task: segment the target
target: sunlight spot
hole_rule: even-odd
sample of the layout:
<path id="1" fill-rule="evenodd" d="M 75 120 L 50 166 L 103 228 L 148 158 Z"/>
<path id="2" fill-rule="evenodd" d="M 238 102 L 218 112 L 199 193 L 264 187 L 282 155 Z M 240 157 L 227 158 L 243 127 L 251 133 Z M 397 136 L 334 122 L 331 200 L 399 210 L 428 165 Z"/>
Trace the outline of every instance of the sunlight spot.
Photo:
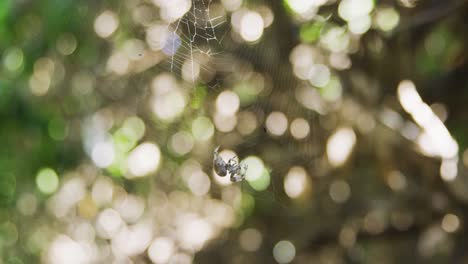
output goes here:
<path id="1" fill-rule="evenodd" d="M 127 73 L 129 69 L 130 64 L 129 60 L 126 55 L 120 52 L 116 52 L 110 56 L 108 60 L 107 65 L 108 70 L 109 70 L 119 75 L 123 75 Z"/>
<path id="2" fill-rule="evenodd" d="M 371 19 L 369 15 L 366 15 L 359 17 L 348 22 L 349 29 L 352 33 L 357 34 L 363 34 L 367 32 L 370 29 L 371 25 Z"/>
<path id="3" fill-rule="evenodd" d="M 179 131 L 172 136 L 170 142 L 171 149 L 177 154 L 182 156 L 188 153 L 193 149 L 194 143 L 193 138 L 191 134 L 185 131 Z"/>
<path id="4" fill-rule="evenodd" d="M 253 42 L 257 40 L 262 36 L 264 27 L 264 22 L 262 17 L 257 12 L 249 11 L 242 16 L 240 27 L 240 33 L 243 39 L 249 42 Z"/>
<path id="5" fill-rule="evenodd" d="M 152 102 L 151 106 L 154 114 L 160 119 L 165 121 L 169 121 L 177 117 L 182 114 L 185 108 L 187 102 L 185 97 L 183 93 L 176 89 L 163 94 L 154 95 L 152 98 Z"/>
<path id="6" fill-rule="evenodd" d="M 66 56 L 71 54 L 76 50 L 77 46 L 77 40 L 75 36 L 73 34 L 69 33 L 64 33 L 58 37 L 56 44 L 57 49 L 61 54 Z"/>
<path id="7" fill-rule="evenodd" d="M 160 6 L 161 10 L 161 16 L 165 21 L 172 22 L 184 16 L 190 9 L 192 5 L 192 1 L 188 0 L 173 0 L 169 1 L 165 0 L 153 0 L 153 2 L 155 2 Z"/>
<path id="8" fill-rule="evenodd" d="M 23 193 L 19 198 L 17 202 L 17 208 L 20 213 L 24 215 L 29 216 L 35 214 L 38 205 L 38 201 L 35 195 L 34 195 L 30 193 Z"/>
<path id="9" fill-rule="evenodd" d="M 123 220 L 129 223 L 134 223 L 138 221 L 143 214 L 145 210 L 145 201 L 141 197 L 134 195 L 124 195 L 114 200 L 114 207 L 120 214 Z"/>
<path id="10" fill-rule="evenodd" d="M 221 1 L 223 5 L 226 10 L 231 12 L 236 10 L 240 8 L 242 4 L 242 0 L 221 0 Z"/>
<path id="11" fill-rule="evenodd" d="M 418 0 L 398 0 L 399 3 L 403 6 L 407 8 L 414 8 L 417 4 L 420 1 Z"/>
<path id="12" fill-rule="evenodd" d="M 112 240 L 112 247 L 113 251 L 117 251 L 121 254 L 128 256 L 134 256 L 139 255 L 144 252 L 151 242 L 153 235 L 153 231 L 151 225 L 147 223 L 139 223 L 128 228 L 126 227 L 122 228 L 118 233 Z"/>
<path id="13" fill-rule="evenodd" d="M 339 241 L 341 245 L 347 248 L 350 248 L 355 244 L 356 240 L 356 231 L 353 229 L 349 227 L 346 227 L 342 228 L 339 234 Z"/>
<path id="14" fill-rule="evenodd" d="M 24 60 L 24 54 L 22 50 L 16 47 L 14 47 L 8 49 L 4 51 L 3 58 L 3 63 L 6 69 L 11 72 L 17 72 L 21 70 L 23 66 Z"/>
<path id="15" fill-rule="evenodd" d="M 241 112 L 237 115 L 239 120 L 237 124 L 237 130 L 238 130 L 240 134 L 245 135 L 251 134 L 257 127 L 257 118 L 255 114 L 251 112 Z"/>
<path id="16" fill-rule="evenodd" d="M 254 181 L 260 178 L 262 175 L 265 168 L 263 161 L 259 158 L 255 156 L 250 156 L 246 158 L 243 161 L 248 167 L 246 175 L 246 179 L 249 181 Z"/>
<path id="17" fill-rule="evenodd" d="M 351 128 L 340 128 L 331 136 L 329 138 L 327 142 L 327 154 L 330 164 L 336 167 L 343 165 L 348 158 L 356 142 L 356 136 L 354 132 Z"/>
<path id="18" fill-rule="evenodd" d="M 447 214 L 443 217 L 442 221 L 441 226 L 443 230 L 449 233 L 452 233 L 457 231 L 460 225 L 460 221 L 458 217 L 456 215 L 452 214 Z"/>
<path id="19" fill-rule="evenodd" d="M 309 82 L 313 85 L 318 87 L 322 87 L 326 86 L 329 81 L 330 81 L 331 73 L 328 67 L 322 64 L 315 64 L 310 67 L 309 74 Z"/>
<path id="20" fill-rule="evenodd" d="M 439 156 L 446 159 L 451 159 L 456 158 L 458 150 L 458 143 L 454 140 L 445 126 L 426 104 L 420 104 L 421 108 L 418 108 L 412 115 L 414 119 L 423 130 L 418 139 L 418 144 L 424 154 L 431 156 Z"/>
<path id="21" fill-rule="evenodd" d="M 99 177 L 94 183 L 92 187 L 91 193 L 93 201 L 99 206 L 105 205 L 111 203 L 113 195 L 113 185 L 112 181 L 108 178 L 104 177 Z"/>
<path id="22" fill-rule="evenodd" d="M 213 124 L 209 118 L 201 116 L 201 117 L 196 118 L 192 123 L 192 133 L 194 137 L 197 141 L 205 141 L 211 138 L 214 134 L 214 128 Z"/>
<path id="23" fill-rule="evenodd" d="M 456 159 L 443 159 L 440 168 L 440 173 L 443 180 L 448 181 L 452 181 L 457 177 L 458 171 L 458 160 Z"/>
<path id="24" fill-rule="evenodd" d="M 240 101 L 239 98 L 237 94 L 231 91 L 225 91 L 221 93 L 217 96 L 216 103 L 216 107 L 219 113 L 223 114 L 224 115 L 231 115 L 235 114 L 238 110 L 240 105 Z"/>
<path id="25" fill-rule="evenodd" d="M 197 196 L 202 196 L 208 193 L 210 189 L 211 183 L 209 178 L 203 171 L 199 170 L 194 172 L 189 176 L 187 180 L 187 184 L 192 193 Z"/>
<path id="26" fill-rule="evenodd" d="M 101 38 L 106 38 L 112 35 L 118 27 L 119 23 L 118 18 L 114 13 L 108 10 L 106 10 L 97 17 L 94 23 L 94 29 L 98 36 L 103 37 Z"/>
<path id="27" fill-rule="evenodd" d="M 145 176 L 156 171 L 159 165 L 161 157 L 161 153 L 157 145 L 153 143 L 147 142 L 141 144 L 134 149 L 129 155 L 127 161 L 129 171 L 133 176 L 140 177 Z"/>
<path id="28" fill-rule="evenodd" d="M 310 127 L 308 122 L 304 119 L 302 118 L 297 118 L 293 120 L 290 127 L 290 131 L 293 137 L 297 139 L 302 139 L 308 136 L 310 131 Z"/>
<path id="29" fill-rule="evenodd" d="M 351 193 L 351 190 L 348 183 L 342 180 L 336 180 L 330 185 L 329 194 L 333 201 L 337 203 L 342 203 L 346 202 L 349 198 Z"/>
<path id="30" fill-rule="evenodd" d="M 214 234 L 214 229 L 212 225 L 204 219 L 198 217 L 193 215 L 187 215 L 178 220 L 180 225 L 177 230 L 180 241 L 180 246 L 185 249 L 198 251 L 198 250 L 202 249 L 206 242 L 212 238 Z"/>
<path id="31" fill-rule="evenodd" d="M 294 259 L 296 254 L 296 250 L 293 244 L 289 241 L 282 240 L 284 241 L 280 241 L 274 246 L 273 251 L 273 255 L 276 261 L 281 264 L 285 263 L 289 263 Z"/>
<path id="32" fill-rule="evenodd" d="M 444 124 L 434 112 L 422 99 L 416 89 L 416 87 L 412 81 L 404 80 L 399 83 L 397 92 L 398 98 L 404 110 L 409 113 L 422 130 L 417 139 L 417 143 L 420 150 L 424 155 L 442 158 L 442 163 L 440 169 L 440 173 L 443 180 L 448 181 L 454 180 L 456 178 L 458 171 L 458 155 L 459 147 L 457 142 L 452 136 Z"/>
<path id="33" fill-rule="evenodd" d="M 111 140 L 107 140 L 109 141 L 103 141 L 98 143 L 94 146 L 92 150 L 91 157 L 93 161 L 96 165 L 97 166 L 101 168 L 105 168 L 109 166 L 113 163 L 115 156 L 115 151 L 113 143 Z"/>
<path id="34" fill-rule="evenodd" d="M 45 95 L 48 91 L 50 87 L 51 83 L 51 79 L 50 75 L 43 75 L 39 77 L 35 75 L 33 75 L 29 80 L 29 86 L 32 94 L 33 94 L 37 96 L 41 96 Z"/>
<path id="35" fill-rule="evenodd" d="M 92 262 L 90 258 L 89 254 L 81 244 L 64 235 L 60 235 L 56 237 L 50 246 L 48 253 L 48 257 L 49 263 L 56 264 L 60 264 L 65 263 L 74 264 L 87 263 Z"/>
<path id="36" fill-rule="evenodd" d="M 367 15 L 373 10 L 374 6 L 374 1 L 372 0 L 344 0 L 342 1 L 341 1 L 338 8 L 338 12 L 341 18 L 342 18 L 348 22 L 363 16 Z"/>
<path id="37" fill-rule="evenodd" d="M 336 27 L 332 27 L 325 31 L 325 32 L 320 39 L 321 44 L 327 49 L 331 51 L 336 53 L 339 52 L 346 52 L 349 46 L 351 41 L 350 37 L 348 33 L 344 28 L 335 26 Z"/>
<path id="38" fill-rule="evenodd" d="M 284 183 L 284 189 L 287 195 L 292 198 L 298 198 L 304 191 L 307 185 L 307 174 L 303 167 L 292 167 L 285 178 Z"/>
<path id="39" fill-rule="evenodd" d="M 216 114 L 215 112 L 214 119 L 215 125 L 217 129 L 218 130 L 222 132 L 230 132 L 234 129 L 237 124 L 237 119 L 236 115 L 224 115 L 217 112 Z"/>
<path id="40" fill-rule="evenodd" d="M 294 12 L 298 14 L 302 14 L 306 13 L 320 5 L 326 2 L 326 0 L 287 0 L 288 5 L 289 5 Z"/>
<path id="41" fill-rule="evenodd" d="M 162 49 L 168 46 L 174 54 L 180 45 L 176 40 L 177 39 L 172 39 L 172 41 L 169 41 L 171 34 L 166 26 L 160 24 L 156 24 L 151 26 L 146 30 L 146 41 L 150 48 L 153 50 L 157 51 Z"/>
<path id="42" fill-rule="evenodd" d="M 255 190 L 258 191 L 263 191 L 267 189 L 270 184 L 271 180 L 269 172 L 268 172 L 265 168 L 259 178 L 256 178 L 258 179 L 248 181 L 250 186 Z"/>
<path id="43" fill-rule="evenodd" d="M 287 118 L 284 113 L 280 112 L 273 112 L 268 115 L 268 116 L 266 120 L 266 126 L 268 130 L 272 135 L 279 136 L 283 135 L 287 130 L 288 126 L 288 122 Z"/>
<path id="44" fill-rule="evenodd" d="M 399 171 L 392 171 L 387 175 L 386 180 L 388 185 L 392 190 L 397 191 L 404 189 L 406 186 L 407 185 L 405 176 Z"/>
<path id="45" fill-rule="evenodd" d="M 197 61 L 194 59 L 186 59 L 183 64 L 181 69 L 182 77 L 185 81 L 189 81 L 194 82 L 200 77 L 201 70 L 201 66 L 199 61 Z"/>
<path id="46" fill-rule="evenodd" d="M 49 168 L 42 168 L 38 173 L 36 177 L 36 184 L 38 188 L 41 192 L 45 194 L 49 194 L 54 193 L 57 189 L 59 185 L 59 179 L 57 174 L 53 169 Z"/>
<path id="47" fill-rule="evenodd" d="M 260 247 L 262 243 L 263 237 L 262 239 L 262 235 L 257 229 L 253 228 L 249 228 L 242 231 L 239 237 L 239 242 L 242 248 L 246 251 L 252 252 L 257 251 Z"/>
<path id="48" fill-rule="evenodd" d="M 395 9 L 391 7 L 390 7 L 379 9 L 376 16 L 376 21 L 379 28 L 384 31 L 389 31 L 394 29 L 398 24 L 400 19 L 399 14 Z"/>
<path id="49" fill-rule="evenodd" d="M 158 237 L 153 241 L 148 249 L 148 256 L 153 263 L 158 264 L 163 263 L 167 263 L 172 255 L 175 253 L 176 249 L 175 243 L 172 239 L 165 237 Z"/>
<path id="50" fill-rule="evenodd" d="M 110 208 L 108 208 L 104 210 L 97 216 L 96 225 L 96 229 L 98 233 L 99 236 L 103 238 L 111 238 L 115 236 L 124 224 L 121 218 L 119 213 L 115 210 Z"/>

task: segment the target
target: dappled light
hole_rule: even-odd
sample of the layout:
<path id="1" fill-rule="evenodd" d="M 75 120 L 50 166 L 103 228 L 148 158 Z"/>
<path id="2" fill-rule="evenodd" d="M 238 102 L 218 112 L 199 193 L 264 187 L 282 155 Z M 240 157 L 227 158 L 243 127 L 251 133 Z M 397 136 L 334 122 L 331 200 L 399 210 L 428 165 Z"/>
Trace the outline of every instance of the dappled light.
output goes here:
<path id="1" fill-rule="evenodd" d="M 0 263 L 174 263 L 463 263 L 468 257 L 466 250 L 468 191 L 468 150 L 466 105 L 468 73 L 466 1 L 282 0 L 251 0 L 13 1 L 0 1 L 0 243 Z"/>

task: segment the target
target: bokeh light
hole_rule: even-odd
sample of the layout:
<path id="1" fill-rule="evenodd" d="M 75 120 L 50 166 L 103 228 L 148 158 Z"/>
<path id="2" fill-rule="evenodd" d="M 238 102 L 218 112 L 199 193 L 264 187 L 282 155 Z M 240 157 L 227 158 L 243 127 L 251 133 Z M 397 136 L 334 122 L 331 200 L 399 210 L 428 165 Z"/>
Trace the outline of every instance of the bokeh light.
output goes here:
<path id="1" fill-rule="evenodd" d="M 240 8 L 242 4 L 242 0 L 221 0 L 221 1 L 223 5 L 227 11 L 234 11 Z"/>
<path id="2" fill-rule="evenodd" d="M 249 228 L 242 231 L 239 237 L 239 241 L 242 248 L 243 249 L 247 251 L 253 252 L 257 251 L 260 247 L 262 243 L 262 235 L 258 230 L 253 228 Z"/>
<path id="3" fill-rule="evenodd" d="M 460 221 L 459 219 L 456 215 L 452 214 L 446 214 L 443 218 L 441 223 L 442 227 L 443 230 L 449 233 L 452 233 L 457 231 L 460 225 Z"/>
<path id="4" fill-rule="evenodd" d="M 212 123 L 209 118 L 205 117 L 199 117 L 193 121 L 192 126 L 192 133 L 195 139 L 199 141 L 205 141 L 209 139 L 213 136 L 214 132 L 214 127 Z"/>
<path id="5" fill-rule="evenodd" d="M 94 23 L 94 29 L 97 35 L 103 38 L 107 38 L 111 36 L 116 30 L 118 28 L 119 22 L 119 21 L 116 15 L 112 11 L 106 10 L 97 17 Z"/>
<path id="6" fill-rule="evenodd" d="M 158 237 L 153 241 L 148 249 L 148 255 L 150 259 L 152 262 L 157 264 L 162 263 L 167 263 L 172 255 L 175 253 L 175 244 L 173 240 L 169 238 L 165 237 Z"/>
<path id="7" fill-rule="evenodd" d="M 180 131 L 176 133 L 171 137 L 171 147 L 176 154 L 180 155 L 184 155 L 190 152 L 192 149 L 194 145 L 193 139 L 191 134 L 187 132 L 183 131 Z"/>
<path id="8" fill-rule="evenodd" d="M 466 5 L 454 1 L 294 0 L 264 1 L 222 0 L 189 0 L 107 1 L 102 4 L 86 1 L 63 1 L 51 8 L 49 1 L 29 5 L 19 1 L 0 1 L 0 111 L 1 117 L 0 184 L 0 263 L 297 263 L 358 263 L 429 262 L 449 263 L 468 259 L 462 245 L 466 219 L 462 206 L 468 201 L 468 155 L 464 109 L 466 78 Z M 213 164 L 216 146 L 227 170 L 225 176 L 216 175 Z M 239 164 L 245 164 L 245 179 L 235 174 Z"/>
<path id="9" fill-rule="evenodd" d="M 386 179 L 387 183 L 392 190 L 397 191 L 403 190 L 406 186 L 407 184 L 405 176 L 399 171 L 393 171 L 389 173 Z"/>
<path id="10" fill-rule="evenodd" d="M 198 171 L 196 172 L 191 174 L 187 180 L 187 184 L 192 193 L 197 196 L 201 196 L 207 194 L 210 188 L 211 184 L 209 177 L 204 173 L 202 171 Z"/>
<path id="11" fill-rule="evenodd" d="M 349 199 L 351 192 L 349 185 L 349 184 L 342 180 L 337 180 L 331 183 L 329 191 L 330 196 L 334 202 L 339 203 L 343 203 L 347 201 Z"/>
<path id="12" fill-rule="evenodd" d="M 266 127 L 271 134 L 275 136 L 280 136 L 284 134 L 287 130 L 288 126 L 288 122 L 287 118 L 284 113 L 280 112 L 273 112 L 268 115 L 268 116 L 266 120 Z"/>
<path id="13" fill-rule="evenodd" d="M 331 75 L 329 68 L 327 66 L 320 64 L 315 64 L 310 67 L 309 78 L 310 83 L 315 86 L 319 87 L 323 87 L 329 82 Z"/>
<path id="14" fill-rule="evenodd" d="M 35 214 L 38 206 L 38 202 L 36 196 L 30 193 L 23 193 L 18 200 L 17 205 L 18 211 L 24 215 L 25 215 L 29 216 Z"/>
<path id="15" fill-rule="evenodd" d="M 217 109 L 221 114 L 226 115 L 232 115 L 236 113 L 239 108 L 240 102 L 239 97 L 233 92 L 229 91 L 225 91 L 221 93 L 217 96 L 216 105 Z"/>
<path id="16" fill-rule="evenodd" d="M 262 17 L 257 12 L 249 11 L 242 15 L 240 26 L 240 33 L 243 39 L 249 42 L 252 42 L 258 40 L 262 36 L 264 27 L 264 22 Z"/>
<path id="17" fill-rule="evenodd" d="M 202 248 L 207 241 L 211 239 L 214 234 L 214 230 L 212 225 L 204 219 L 191 215 L 187 215 L 180 219 L 179 228 L 177 231 L 179 238 L 181 242 L 181 247 L 188 250 L 198 250 Z"/>
<path id="18" fill-rule="evenodd" d="M 260 178 L 261 178 L 262 175 L 265 168 L 263 161 L 259 158 L 254 156 L 250 156 L 246 158 L 243 161 L 248 167 L 249 168 L 246 175 L 246 179 L 249 181 L 254 181 Z"/>
<path id="19" fill-rule="evenodd" d="M 152 102 L 152 107 L 153 111 L 157 117 L 163 120 L 171 120 L 178 116 L 182 113 L 184 109 L 186 104 L 186 100 L 183 93 L 178 90 L 174 90 L 166 93 L 157 95 L 153 97 Z"/>
<path id="20" fill-rule="evenodd" d="M 364 16 L 366 16 L 373 10 L 374 6 L 374 2 L 371 0 L 344 0 L 340 2 L 338 10 L 340 16 L 344 19 L 349 22 L 363 17 Z"/>
<path id="21" fill-rule="evenodd" d="M 96 224 L 96 230 L 98 235 L 103 238 L 111 238 L 115 236 L 120 230 L 123 226 L 124 224 L 119 213 L 115 210 L 110 208 L 107 208 L 102 211 L 97 217 Z"/>
<path id="22" fill-rule="evenodd" d="M 153 143 L 149 142 L 145 142 L 136 147 L 129 155 L 127 161 L 129 172 L 134 176 L 138 177 L 145 176 L 155 171 L 158 167 L 160 163 L 161 157 L 161 153 L 157 145 Z"/>
<path id="23" fill-rule="evenodd" d="M 384 31 L 388 31 L 392 30 L 398 25 L 399 21 L 399 16 L 398 12 L 394 9 L 390 7 L 386 7 L 388 8 L 383 8 L 378 10 L 378 12 L 376 16 L 376 22 L 379 28 Z"/>
<path id="24" fill-rule="evenodd" d="M 91 155 L 92 158 L 94 162 L 98 167 L 105 168 L 109 166 L 113 163 L 115 156 L 115 151 L 113 143 L 110 139 L 106 141 L 100 142 L 96 144 L 93 148 Z"/>
<path id="25" fill-rule="evenodd" d="M 242 135 L 247 135 L 252 133 L 257 127 L 257 119 L 255 115 L 251 112 L 241 112 L 238 114 L 238 118 L 237 129 Z"/>
<path id="26" fill-rule="evenodd" d="M 166 26 L 165 26 L 161 24 L 155 24 L 148 28 L 146 32 L 146 41 L 152 50 L 161 50 L 165 47 L 169 37 L 169 32 Z"/>
<path id="27" fill-rule="evenodd" d="M 341 166 L 348 158 L 356 142 L 356 136 L 354 132 L 351 128 L 340 128 L 328 139 L 327 144 L 327 156 L 330 163 L 334 166 Z"/>
<path id="28" fill-rule="evenodd" d="M 23 66 L 24 59 L 24 55 L 22 50 L 18 48 L 14 47 L 9 49 L 4 52 L 3 59 L 3 65 L 11 72 L 16 72 L 20 70 Z"/>
<path id="29" fill-rule="evenodd" d="M 292 262 L 295 257 L 296 253 L 296 251 L 295 247 L 291 242 L 286 240 L 281 240 L 283 241 L 280 241 L 274 246 L 273 251 L 273 255 L 275 259 L 278 263 L 288 263 Z"/>
<path id="30" fill-rule="evenodd" d="M 219 113 L 215 113 L 214 118 L 214 122 L 217 130 L 221 131 L 222 132 L 230 132 L 234 129 L 237 124 L 237 117 L 234 115 L 224 115 Z"/>
<path id="31" fill-rule="evenodd" d="M 66 55 L 71 55 L 76 49 L 78 45 L 76 37 L 73 34 L 69 33 L 64 33 L 64 34 L 60 36 L 57 40 L 57 50 L 63 55 L 68 56 Z"/>
<path id="32" fill-rule="evenodd" d="M 102 206 L 107 205 L 111 203 L 114 191 L 113 190 L 113 185 L 111 180 L 107 178 L 103 177 L 99 177 L 94 183 L 92 187 L 91 194 L 94 201 L 95 202 L 96 202 L 98 206 Z"/>
<path id="33" fill-rule="evenodd" d="M 294 119 L 292 123 L 291 122 L 290 131 L 292 136 L 297 139 L 302 139 L 308 136 L 310 132 L 310 128 L 309 124 L 306 119 L 300 118 L 296 118 L 298 119 Z"/>
<path id="34" fill-rule="evenodd" d="M 284 189 L 287 195 L 292 198 L 296 198 L 300 196 L 305 190 L 307 187 L 308 182 L 307 179 L 307 174 L 304 168 L 300 167 L 292 167 L 289 171 L 285 178 L 284 183 Z"/>
<path id="35" fill-rule="evenodd" d="M 41 192 L 45 194 L 49 194 L 54 193 L 57 189 L 59 185 L 59 179 L 57 174 L 53 169 L 49 168 L 44 168 L 40 170 L 36 176 L 36 184 L 38 188 Z"/>
<path id="36" fill-rule="evenodd" d="M 53 241 L 50 247 L 48 254 L 48 261 L 55 264 L 64 263 L 68 263 L 75 264 L 84 263 L 92 261 L 90 257 L 89 252 L 86 248 L 86 246 L 73 240 L 67 236 L 63 235 L 60 235 Z"/>

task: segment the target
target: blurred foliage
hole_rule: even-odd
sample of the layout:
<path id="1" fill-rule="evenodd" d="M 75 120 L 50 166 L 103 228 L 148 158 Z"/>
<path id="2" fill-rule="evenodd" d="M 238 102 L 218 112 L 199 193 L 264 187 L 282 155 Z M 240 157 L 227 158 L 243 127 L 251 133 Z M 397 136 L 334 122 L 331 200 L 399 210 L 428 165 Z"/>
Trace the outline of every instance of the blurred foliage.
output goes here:
<path id="1" fill-rule="evenodd" d="M 467 263 L 468 150 L 466 102 L 468 98 L 467 1 L 277 0 L 190 0 L 77 1 L 65 0 L 21 1 L 1 0 L 0 5 L 0 263 L 10 263 L 334 263 Z M 213 149 L 220 145 L 224 160 L 237 156 L 249 166 L 245 180 L 234 184 L 212 172 Z"/>

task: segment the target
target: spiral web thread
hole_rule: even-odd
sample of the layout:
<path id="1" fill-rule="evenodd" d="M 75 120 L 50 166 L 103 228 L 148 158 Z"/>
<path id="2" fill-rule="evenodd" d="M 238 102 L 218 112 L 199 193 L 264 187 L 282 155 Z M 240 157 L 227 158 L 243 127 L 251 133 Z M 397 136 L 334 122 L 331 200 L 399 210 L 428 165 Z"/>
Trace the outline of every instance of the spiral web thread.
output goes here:
<path id="1" fill-rule="evenodd" d="M 196 82 L 195 65 L 196 62 L 202 71 L 214 72 L 214 70 L 202 62 L 197 61 L 195 53 L 199 53 L 205 55 L 209 58 L 216 54 L 212 48 L 214 44 L 220 46 L 221 40 L 216 34 L 216 28 L 225 23 L 223 16 L 211 17 L 210 8 L 212 0 L 192 0 L 192 7 L 184 16 L 176 21 L 173 25 L 169 41 L 169 48 L 168 53 L 171 54 L 171 71 L 182 71 L 182 66 L 186 60 L 189 60 L 192 77 L 192 82 Z"/>

